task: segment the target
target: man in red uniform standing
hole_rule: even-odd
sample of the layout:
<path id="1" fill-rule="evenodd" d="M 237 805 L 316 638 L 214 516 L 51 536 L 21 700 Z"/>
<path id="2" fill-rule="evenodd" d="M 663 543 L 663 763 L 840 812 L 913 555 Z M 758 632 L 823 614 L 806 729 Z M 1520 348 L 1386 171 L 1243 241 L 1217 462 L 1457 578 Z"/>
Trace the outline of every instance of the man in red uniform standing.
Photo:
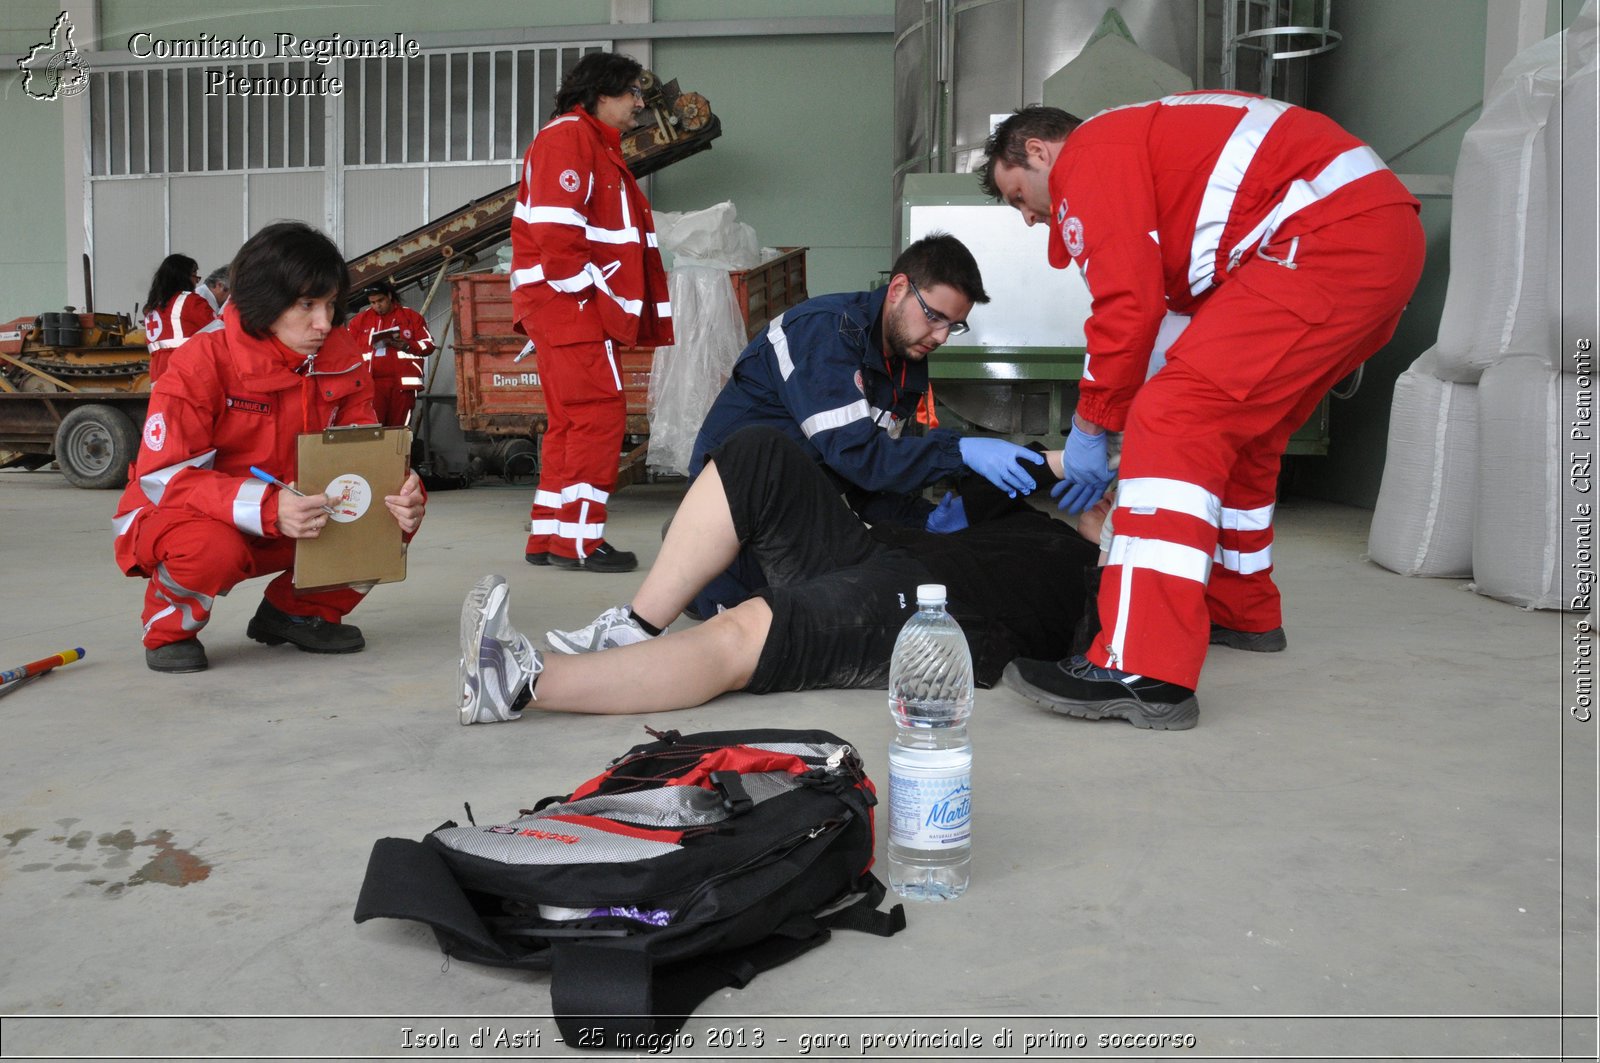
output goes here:
<path id="1" fill-rule="evenodd" d="M 295 590 L 291 576 L 295 540 L 317 537 L 327 522 L 325 494 L 293 495 L 252 476 L 253 465 L 291 484 L 297 475 L 297 436 L 329 427 L 373 423 L 372 382 L 359 344 L 337 324 L 348 286 L 344 260 L 330 239 L 301 222 L 268 225 L 246 243 L 233 264 L 233 296 L 223 312 L 224 328 L 196 337 L 175 353 L 167 372 L 152 390 L 136 462 L 113 521 L 115 558 L 125 574 L 148 579 L 142 616 L 146 664 L 158 672 L 196 672 L 209 666 L 197 634 L 207 625 L 215 599 L 246 579 L 277 572 L 246 631 L 250 638 L 272 645 L 287 643 L 316 653 L 352 653 L 366 645 L 360 629 L 340 622 L 363 598 L 365 590 L 351 588 L 305 593 Z M 426 501 L 415 472 L 384 497 L 384 504 L 408 538 L 420 526 Z"/>
<path id="2" fill-rule="evenodd" d="M 1093 297 L 1079 401 L 1064 454 L 1065 481 L 1053 491 L 1070 512 L 1094 503 L 1114 477 L 1106 462 L 1106 431 L 1124 431 L 1110 556 L 1098 598 L 1102 629 L 1085 658 L 1014 661 L 1006 680 L 1024 696 L 1070 716 L 1123 718 L 1143 728 L 1184 729 L 1198 722 L 1196 687 L 1209 642 L 1267 651 L 1285 646 L 1279 594 L 1271 578 L 1272 518 L 1280 459 L 1289 439 L 1326 391 L 1387 343 L 1419 278 L 1424 250 L 1417 203 L 1374 151 L 1322 115 L 1268 98 L 1204 90 L 1110 110 L 1083 122 L 1057 109 L 1033 106 L 1011 116 L 990 136 L 982 179 L 986 192 L 1018 208 L 1027 223 L 1048 223 L 1050 262 L 1059 269 L 1077 262 Z M 1159 371 L 1145 380 L 1155 337 L 1167 310 L 1192 317 Z"/>
<path id="3" fill-rule="evenodd" d="M 404 427 L 409 424 L 417 392 L 422 388 L 424 359 L 436 349 L 424 317 L 400 302 L 398 291 L 392 282 L 383 280 L 367 288 L 368 307 L 357 314 L 345 328 L 366 348 L 375 387 L 374 404 L 378 422 L 386 426 Z"/>
<path id="4" fill-rule="evenodd" d="M 658 346 L 673 343 L 670 302 L 649 204 L 622 159 L 619 134 L 633 127 L 642 102 L 639 64 L 626 56 L 592 52 L 565 76 L 555 98 L 555 115 L 527 149 L 511 231 L 513 253 L 510 280 L 517 329 L 533 341 L 548 418 L 524 558 L 531 564 L 624 573 L 638 566 L 634 553 L 616 549 L 604 539 L 607 506 L 616 478 L 627 413 L 616 349 L 621 346 Z"/>

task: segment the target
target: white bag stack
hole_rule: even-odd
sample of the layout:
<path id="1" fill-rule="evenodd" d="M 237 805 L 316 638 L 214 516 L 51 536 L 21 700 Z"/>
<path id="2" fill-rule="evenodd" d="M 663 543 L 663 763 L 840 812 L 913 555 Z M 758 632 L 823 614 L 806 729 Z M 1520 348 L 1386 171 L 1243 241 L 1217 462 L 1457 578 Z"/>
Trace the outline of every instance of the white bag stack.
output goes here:
<path id="1" fill-rule="evenodd" d="M 1464 137 L 1454 179 L 1449 280 L 1437 341 L 1439 378 L 1474 384 L 1489 365 L 1510 354 L 1534 354 L 1544 349 L 1546 331 L 1547 247 L 1551 204 L 1548 197 L 1546 130 L 1552 105 L 1562 86 L 1562 35 L 1558 34 L 1525 50 L 1510 63 L 1485 100 L 1483 112 Z"/>
<path id="2" fill-rule="evenodd" d="M 1577 410 L 1593 403 L 1593 353 L 1579 350 L 1579 338 L 1595 336 L 1595 0 L 1589 0 L 1569 30 L 1527 49 L 1509 64 L 1462 144 L 1452 205 L 1451 270 L 1437 344 L 1396 381 L 1387 463 L 1369 540 L 1370 558 L 1407 575 L 1471 576 L 1473 591 L 1531 608 L 1570 608 L 1579 591 L 1578 572 L 1570 563 L 1580 503 L 1596 500 L 1587 465 L 1596 449 L 1592 441 L 1568 439 Z"/>
<path id="3" fill-rule="evenodd" d="M 1395 383 L 1384 473 L 1369 534 L 1368 550 L 1371 561 L 1405 576 L 1463 578 L 1472 576 L 1473 516 L 1477 500 L 1479 418 L 1477 385 L 1442 381 L 1435 376 L 1435 350 L 1429 349 Z"/>
<path id="4" fill-rule="evenodd" d="M 1479 498 L 1473 538 L 1473 591 L 1529 608 L 1565 609 L 1577 592 L 1576 571 L 1568 562 L 1573 533 L 1565 524 L 1580 502 L 1594 497 L 1581 492 L 1568 462 L 1558 458 L 1568 454 L 1562 380 L 1572 381 L 1537 357 L 1527 356 L 1500 360 L 1485 372 L 1479 384 L 1481 407 Z"/>

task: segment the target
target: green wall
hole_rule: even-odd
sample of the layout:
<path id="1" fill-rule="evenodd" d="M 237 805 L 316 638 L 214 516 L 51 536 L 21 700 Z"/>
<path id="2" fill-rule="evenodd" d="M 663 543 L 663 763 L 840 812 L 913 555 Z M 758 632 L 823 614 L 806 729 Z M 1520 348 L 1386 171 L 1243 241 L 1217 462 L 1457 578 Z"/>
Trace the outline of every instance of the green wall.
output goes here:
<path id="1" fill-rule="evenodd" d="M 891 37 L 877 36 L 760 38 L 656 42 L 655 64 L 657 72 L 707 96 L 723 127 L 713 149 L 676 164 L 654 176 L 652 201 L 661 210 L 690 210 L 730 199 L 765 246 L 807 245 L 808 288 L 812 294 L 867 288 L 891 262 L 891 204 L 892 62 Z"/>
<path id="2" fill-rule="evenodd" d="M 63 135 L 62 106 L 57 102 L 33 100 L 23 92 L 21 72 L 11 63 L 0 69 L 0 164 L 0 186 L 5 189 L 4 217 L 6 234 L 0 242 L 0 322 L 61 307 L 66 298 L 64 235 L 69 201 L 61 178 Z M 45 39 L 60 10 L 54 0 L 0 0 L 0 54 L 23 54 Z M 72 210 L 79 211 L 79 195 L 71 196 Z"/>

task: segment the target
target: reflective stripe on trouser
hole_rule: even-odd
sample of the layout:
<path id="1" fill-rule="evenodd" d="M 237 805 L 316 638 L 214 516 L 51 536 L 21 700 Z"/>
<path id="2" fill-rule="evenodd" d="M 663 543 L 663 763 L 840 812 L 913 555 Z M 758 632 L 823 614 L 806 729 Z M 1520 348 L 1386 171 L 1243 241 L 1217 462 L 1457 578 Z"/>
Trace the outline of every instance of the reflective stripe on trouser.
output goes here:
<path id="1" fill-rule="evenodd" d="M 1378 209 L 1302 234 L 1293 268 L 1261 258 L 1244 264 L 1200 308 L 1170 352 L 1168 364 L 1142 387 L 1131 407 L 1125 429 L 1111 556 L 1098 596 L 1101 630 L 1088 654 L 1090 661 L 1193 688 L 1197 685 L 1213 622 L 1248 631 L 1267 630 L 1282 623 L 1279 596 L 1272 579 L 1272 510 L 1283 448 L 1329 388 L 1389 340 L 1420 274 L 1424 246 L 1415 210 L 1399 205 Z"/>
<path id="2" fill-rule="evenodd" d="M 585 557 L 604 540 L 608 499 L 617 479 L 621 446 L 626 426 L 626 405 L 613 348 L 609 341 L 548 347 L 528 321 L 523 321 L 536 348 L 534 358 L 545 401 L 548 425 L 541 444 L 539 481 L 531 511 L 526 553 L 548 552 L 565 557 Z"/>
<path id="3" fill-rule="evenodd" d="M 135 552 L 140 568 L 152 574 L 146 589 L 142 618 L 145 646 L 150 648 L 194 637 L 208 623 L 214 600 L 245 580 L 277 572 L 282 573 L 265 588 L 266 600 L 288 614 L 338 621 L 363 600 L 364 592 L 346 589 L 301 594 L 294 590 L 292 580 L 294 544 L 290 539 L 266 539 L 245 535 L 229 524 L 188 513 L 155 513 L 148 514 L 139 524 Z"/>

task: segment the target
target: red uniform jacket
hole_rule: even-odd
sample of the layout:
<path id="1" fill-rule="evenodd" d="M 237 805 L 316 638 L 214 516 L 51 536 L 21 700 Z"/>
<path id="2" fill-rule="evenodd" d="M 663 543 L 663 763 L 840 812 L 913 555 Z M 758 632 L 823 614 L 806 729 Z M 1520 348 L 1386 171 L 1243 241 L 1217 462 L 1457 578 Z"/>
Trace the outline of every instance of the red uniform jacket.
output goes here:
<path id="1" fill-rule="evenodd" d="M 250 536 L 278 537 L 276 495 L 279 489 L 254 478 L 248 470 L 253 464 L 291 484 L 297 477 L 297 435 L 334 426 L 375 422 L 372 379 L 359 344 L 344 329 L 334 329 L 305 372 L 307 360 L 271 337 L 256 339 L 245 334 L 232 305 L 224 309 L 224 329 L 199 335 L 174 355 L 166 373 L 152 390 L 139 450 L 113 521 L 116 561 L 127 575 L 148 575 L 135 563 L 133 549 L 143 515 L 179 507 L 228 523 Z"/>
<path id="2" fill-rule="evenodd" d="M 1052 266 L 1080 265 L 1093 302 L 1086 330 L 1088 353 L 1078 407 L 1084 418 L 1116 431 L 1123 427 L 1130 402 L 1144 379 L 1155 336 L 1167 310 L 1191 315 L 1239 265 L 1262 253 L 1292 261 L 1295 236 L 1383 205 L 1416 202 L 1374 151 L 1321 114 L 1280 102 L 1240 93 L 1203 90 L 1107 111 L 1085 122 L 1068 137 L 1048 179 L 1052 208 L 1049 254 Z M 1226 366 L 1205 366 L 1218 385 L 1241 399 L 1260 376 L 1243 352 Z"/>
<path id="3" fill-rule="evenodd" d="M 393 380 L 407 390 L 420 390 L 423 384 L 422 368 L 425 357 L 434 351 L 435 346 L 425 320 L 419 312 L 395 303 L 389 314 L 379 315 L 370 307 L 362 310 L 344 326 L 364 348 L 375 380 Z M 400 350 L 380 337 L 374 340 L 374 333 L 398 327 L 401 336 L 410 341 L 414 349 L 409 352 Z"/>
<path id="4" fill-rule="evenodd" d="M 151 310 L 146 316 L 144 324 L 147 340 L 147 347 L 151 356 L 149 370 L 152 384 L 163 373 L 173 351 L 217 318 L 217 314 L 208 297 L 209 293 L 198 288 L 174 295 L 165 307 Z"/>
<path id="5" fill-rule="evenodd" d="M 527 321 L 536 320 L 539 333 L 556 345 L 611 339 L 625 345 L 656 346 L 673 343 L 670 300 L 649 204 L 622 159 L 619 132 L 576 107 L 548 123 L 530 144 L 523 162 L 521 184 L 511 228 L 513 254 L 510 281 L 518 331 L 528 334 Z"/>

